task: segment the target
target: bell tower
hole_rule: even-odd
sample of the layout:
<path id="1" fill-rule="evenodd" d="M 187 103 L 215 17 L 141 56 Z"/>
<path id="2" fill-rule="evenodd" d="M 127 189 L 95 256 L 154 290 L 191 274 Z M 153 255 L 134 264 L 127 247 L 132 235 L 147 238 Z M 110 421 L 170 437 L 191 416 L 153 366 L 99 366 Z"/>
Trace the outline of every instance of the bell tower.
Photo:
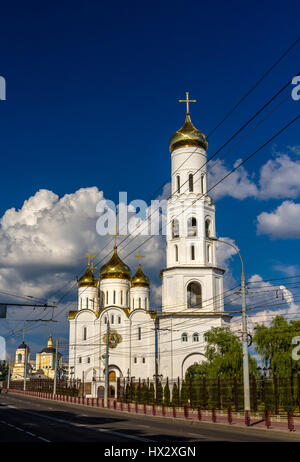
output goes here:
<path id="1" fill-rule="evenodd" d="M 189 110 L 189 104 L 197 101 L 189 99 L 189 95 L 187 91 L 185 100 L 178 100 L 186 103 L 186 116 L 184 125 L 171 137 L 169 144 L 171 155 L 171 170 L 172 196 L 168 199 L 167 212 L 167 230 L 166 234 L 167 248 L 167 266 L 162 273 L 163 282 L 162 287 L 162 312 L 200 312 L 223 311 L 223 278 L 224 270 L 217 268 L 216 260 L 215 223 L 215 206 L 207 193 L 206 168 L 208 142 L 205 135 L 193 125 Z"/>

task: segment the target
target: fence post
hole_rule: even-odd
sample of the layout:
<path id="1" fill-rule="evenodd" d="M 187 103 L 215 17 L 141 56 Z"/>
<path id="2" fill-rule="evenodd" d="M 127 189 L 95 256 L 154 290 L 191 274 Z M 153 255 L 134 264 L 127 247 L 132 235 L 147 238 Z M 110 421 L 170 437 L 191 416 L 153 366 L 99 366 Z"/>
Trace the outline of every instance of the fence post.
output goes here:
<path id="1" fill-rule="evenodd" d="M 104 407 L 105 402 L 104 404 L 104 398 L 102 398 L 102 405 L 103 409 Z"/>
<path id="2" fill-rule="evenodd" d="M 116 410 L 117 406 L 117 400 L 114 400 L 113 403 L 114 410 Z"/>
<path id="3" fill-rule="evenodd" d="M 212 422 L 216 423 L 216 409 L 214 408 L 212 408 Z"/>
<path id="4" fill-rule="evenodd" d="M 120 404 L 120 410 L 123 411 L 123 401 L 121 401 Z"/>
<path id="5" fill-rule="evenodd" d="M 135 412 L 138 413 L 138 402 L 135 402 Z"/>
<path id="6" fill-rule="evenodd" d="M 156 406 L 154 402 L 152 405 L 152 415 L 155 416 L 156 414 Z"/>
<path id="7" fill-rule="evenodd" d="M 166 414 L 165 408 L 165 404 L 163 402 L 162 407 L 162 415 L 165 416 Z"/>
<path id="8" fill-rule="evenodd" d="M 250 426 L 250 412 L 251 411 L 247 410 L 245 412 L 245 424 L 246 426 Z"/>
<path id="9" fill-rule="evenodd" d="M 278 393 L 278 386 L 277 377 L 274 373 L 273 379 L 274 383 L 274 392 L 275 410 L 275 414 L 278 415 L 279 413 Z"/>
<path id="10" fill-rule="evenodd" d="M 295 431 L 294 426 L 294 419 L 293 412 L 288 412 L 288 427 L 289 431 Z"/>
<path id="11" fill-rule="evenodd" d="M 189 416 L 189 412 L 188 407 L 187 405 L 184 405 L 184 416 L 187 420 Z"/>
<path id="12" fill-rule="evenodd" d="M 178 406 L 180 406 L 181 402 L 181 394 L 180 383 L 180 379 L 179 376 L 177 380 L 178 394 Z"/>
<path id="13" fill-rule="evenodd" d="M 232 418 L 232 409 L 230 408 L 228 408 L 227 416 L 228 418 L 228 423 L 231 424 L 232 424 L 233 419 Z"/>
<path id="14" fill-rule="evenodd" d="M 127 408 L 128 412 L 131 412 L 131 409 L 130 402 L 127 403 Z"/>
<path id="15" fill-rule="evenodd" d="M 145 402 L 143 405 L 143 410 L 144 414 L 147 414 L 147 406 Z"/>
<path id="16" fill-rule="evenodd" d="M 176 418 L 176 405 L 173 405 L 172 409 L 173 407 L 173 417 Z"/>
<path id="17" fill-rule="evenodd" d="M 202 416 L 201 407 L 198 407 L 197 410 L 198 420 L 201 421 L 202 420 Z"/>
<path id="18" fill-rule="evenodd" d="M 268 429 L 269 429 L 271 425 L 270 414 L 270 410 L 265 410 L 265 424 Z"/>

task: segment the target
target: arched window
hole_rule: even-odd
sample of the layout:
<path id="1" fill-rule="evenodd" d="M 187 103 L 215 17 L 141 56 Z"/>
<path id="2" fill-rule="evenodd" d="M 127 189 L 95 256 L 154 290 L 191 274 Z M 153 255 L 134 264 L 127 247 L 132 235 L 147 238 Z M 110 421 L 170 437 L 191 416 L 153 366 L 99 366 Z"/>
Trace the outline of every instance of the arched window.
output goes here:
<path id="1" fill-rule="evenodd" d="M 85 327 L 83 327 L 83 340 L 86 340 L 87 338 L 87 328 Z"/>
<path id="2" fill-rule="evenodd" d="M 211 234 L 211 223 L 210 219 L 206 219 L 205 222 L 205 234 L 207 238 L 209 238 Z"/>
<path id="3" fill-rule="evenodd" d="M 114 316 L 112 313 L 111 318 L 111 324 L 114 324 Z"/>
<path id="4" fill-rule="evenodd" d="M 195 247 L 193 244 L 191 247 L 191 260 L 195 260 Z"/>
<path id="5" fill-rule="evenodd" d="M 172 222 L 172 238 L 176 238 L 179 237 L 179 220 L 177 219 L 173 219 Z"/>
<path id="6" fill-rule="evenodd" d="M 187 222 L 188 232 L 188 236 L 196 236 L 197 234 L 197 221 L 195 217 L 190 217 Z"/>
<path id="7" fill-rule="evenodd" d="M 122 306 L 123 304 L 123 291 L 121 291 L 120 296 L 120 302 Z"/>
<path id="8" fill-rule="evenodd" d="M 178 247 L 179 246 L 175 245 L 175 261 L 178 262 Z"/>
<path id="9" fill-rule="evenodd" d="M 108 291 L 106 291 L 106 304 L 108 304 Z"/>
<path id="10" fill-rule="evenodd" d="M 116 291 L 113 291 L 113 304 L 116 304 Z"/>
<path id="11" fill-rule="evenodd" d="M 141 340 L 142 338 L 142 332 L 141 327 L 138 327 L 138 340 Z"/>
<path id="12" fill-rule="evenodd" d="M 121 316 L 118 316 L 118 324 L 121 324 Z"/>
<path id="13" fill-rule="evenodd" d="M 107 324 L 107 316 L 105 316 L 104 321 L 105 324 Z"/>
<path id="14" fill-rule="evenodd" d="M 140 309 L 141 307 L 141 298 L 139 298 L 139 303 L 138 304 Z"/>
<path id="15" fill-rule="evenodd" d="M 201 178 L 201 192 L 204 193 L 204 175 L 202 175 Z"/>
<path id="16" fill-rule="evenodd" d="M 132 300 L 132 307 L 134 310 L 134 297 Z"/>
<path id="17" fill-rule="evenodd" d="M 189 192 L 193 192 L 193 174 L 189 174 Z"/>
<path id="18" fill-rule="evenodd" d="M 194 333 L 193 336 L 193 342 L 199 342 L 199 334 L 198 333 Z"/>
<path id="19" fill-rule="evenodd" d="M 90 357 L 87 357 L 87 363 L 90 363 Z"/>
<path id="20" fill-rule="evenodd" d="M 187 307 L 190 308 L 201 308 L 202 304 L 202 296 L 201 285 L 197 282 L 192 282 L 188 284 L 187 291 Z"/>
<path id="21" fill-rule="evenodd" d="M 147 309 L 147 298 L 145 298 L 145 309 Z"/>
<path id="22" fill-rule="evenodd" d="M 20 363 L 22 362 L 22 354 L 18 354 L 18 358 L 17 362 Z"/>
<path id="23" fill-rule="evenodd" d="M 129 304 L 129 292 L 127 289 L 126 296 L 126 305 L 128 308 Z"/>
<path id="24" fill-rule="evenodd" d="M 179 193 L 180 193 L 180 177 L 181 176 L 177 175 L 176 180 L 176 192 Z"/>
<path id="25" fill-rule="evenodd" d="M 183 342 L 187 342 L 188 341 L 188 337 L 187 333 L 183 333 L 181 337 L 182 341 Z"/>
<path id="26" fill-rule="evenodd" d="M 80 307 L 82 310 L 82 298 L 80 298 Z"/>
<path id="27" fill-rule="evenodd" d="M 86 297 L 86 309 L 88 309 L 88 297 Z"/>

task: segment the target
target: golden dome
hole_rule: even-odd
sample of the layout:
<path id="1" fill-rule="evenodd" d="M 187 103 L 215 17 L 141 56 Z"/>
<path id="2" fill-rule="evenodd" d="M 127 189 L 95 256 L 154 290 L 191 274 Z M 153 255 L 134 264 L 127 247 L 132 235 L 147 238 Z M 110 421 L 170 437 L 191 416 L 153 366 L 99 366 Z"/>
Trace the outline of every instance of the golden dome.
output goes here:
<path id="1" fill-rule="evenodd" d="M 99 282 L 98 278 L 94 275 L 92 270 L 89 266 L 83 276 L 81 276 L 78 282 L 78 286 L 81 287 L 99 287 Z"/>
<path id="2" fill-rule="evenodd" d="M 208 147 L 208 143 L 205 134 L 200 131 L 192 124 L 191 119 L 189 112 L 187 112 L 185 122 L 183 126 L 178 130 L 176 132 L 170 139 L 169 144 L 169 148 L 171 152 L 178 148 L 189 146 L 201 147 L 206 151 Z"/>
<path id="3" fill-rule="evenodd" d="M 131 287 L 150 287 L 150 283 L 149 279 L 142 271 L 140 267 L 138 267 L 137 271 L 133 277 L 131 279 Z"/>
<path id="4" fill-rule="evenodd" d="M 100 278 L 102 279 L 113 278 L 125 279 L 130 280 L 131 278 L 131 272 L 129 267 L 124 263 L 122 261 L 118 256 L 116 247 L 115 247 L 113 256 L 112 257 L 106 264 L 104 264 L 100 270 Z"/>

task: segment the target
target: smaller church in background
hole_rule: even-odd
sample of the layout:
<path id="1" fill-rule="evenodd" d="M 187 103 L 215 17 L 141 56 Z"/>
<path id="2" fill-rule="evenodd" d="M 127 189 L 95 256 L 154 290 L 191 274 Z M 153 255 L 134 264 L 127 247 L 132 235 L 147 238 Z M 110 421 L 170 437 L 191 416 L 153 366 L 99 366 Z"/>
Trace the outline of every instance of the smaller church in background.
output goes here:
<path id="1" fill-rule="evenodd" d="M 25 363 L 26 365 L 26 378 L 45 378 L 54 379 L 55 371 L 55 349 L 53 345 L 52 335 L 49 336 L 47 346 L 38 353 L 36 355 L 36 360 L 30 360 L 30 350 L 29 346 L 25 344 L 25 331 L 23 331 L 23 340 L 21 345 L 17 348 L 15 356 L 15 362 L 12 369 L 11 380 L 17 381 L 18 380 L 24 380 L 25 372 Z M 63 368 L 62 358 L 62 354 L 58 352 L 57 359 L 57 369 L 60 370 Z"/>

